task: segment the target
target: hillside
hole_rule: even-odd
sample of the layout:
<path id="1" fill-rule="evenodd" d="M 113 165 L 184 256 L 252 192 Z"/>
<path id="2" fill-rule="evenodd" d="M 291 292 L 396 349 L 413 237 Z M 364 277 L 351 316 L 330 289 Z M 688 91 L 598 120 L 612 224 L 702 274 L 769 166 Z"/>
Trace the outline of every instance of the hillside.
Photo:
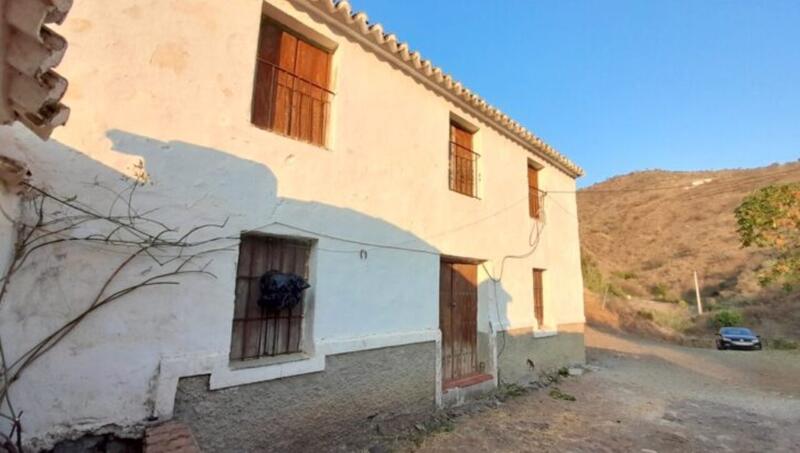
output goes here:
<path id="1" fill-rule="evenodd" d="M 600 295 L 606 292 L 623 299 L 642 299 L 676 303 L 692 312 L 694 303 L 693 270 L 698 272 L 702 295 L 708 309 L 733 308 L 744 313 L 749 324 L 766 330 L 770 335 L 797 339 L 800 328 L 800 305 L 797 293 L 759 287 L 754 274 L 768 255 L 768 251 L 742 248 L 739 243 L 733 211 L 747 194 L 761 187 L 775 183 L 800 181 L 800 162 L 752 169 L 691 172 L 644 171 L 616 177 L 581 190 L 578 194 L 580 225 L 587 288 Z M 684 326 L 686 331 L 703 332 L 702 320 L 692 319 L 692 326 Z"/>

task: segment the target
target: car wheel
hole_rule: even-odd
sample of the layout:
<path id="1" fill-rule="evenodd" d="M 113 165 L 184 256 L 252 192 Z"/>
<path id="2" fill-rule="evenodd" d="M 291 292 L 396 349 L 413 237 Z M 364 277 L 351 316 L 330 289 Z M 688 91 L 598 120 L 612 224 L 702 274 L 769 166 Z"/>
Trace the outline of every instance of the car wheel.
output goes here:
<path id="1" fill-rule="evenodd" d="M 755 346 L 755 349 L 758 350 L 762 350 L 762 346 L 763 345 L 759 344 Z"/>
<path id="2" fill-rule="evenodd" d="M 722 344 L 718 342 L 717 345 L 716 344 L 718 350 L 726 350 L 727 348 Z"/>

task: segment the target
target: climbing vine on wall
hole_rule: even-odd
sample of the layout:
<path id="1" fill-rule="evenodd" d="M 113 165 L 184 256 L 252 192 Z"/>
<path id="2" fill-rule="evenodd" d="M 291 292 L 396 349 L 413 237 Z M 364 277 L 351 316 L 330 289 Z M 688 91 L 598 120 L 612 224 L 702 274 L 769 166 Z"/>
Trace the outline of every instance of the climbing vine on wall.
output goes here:
<path id="1" fill-rule="evenodd" d="M 158 219 L 159 210 L 139 211 L 134 202 L 138 191 L 147 183 L 145 179 L 128 180 L 120 191 L 94 183 L 95 188 L 109 194 L 108 205 L 102 208 L 88 204 L 76 196 L 63 196 L 26 182 L 26 192 L 19 218 L 8 218 L 16 227 L 16 238 L 10 263 L 0 281 L 0 307 L 6 303 L 13 285 L 24 284 L 24 280 L 15 278 L 28 271 L 30 262 L 51 251 L 59 244 L 73 244 L 79 247 L 92 247 L 115 253 L 116 259 L 109 258 L 107 274 L 98 276 L 96 290 L 82 301 L 84 308 L 21 353 L 10 357 L 0 334 L 0 419 L 4 419 L 5 432 L 0 432 L 0 450 L 17 452 L 22 450 L 21 432 L 24 421 L 24 408 L 16 407 L 9 391 L 28 368 L 78 327 L 93 313 L 144 289 L 179 284 L 191 274 L 215 278 L 208 270 L 213 253 L 233 250 L 239 239 L 217 235 L 226 226 L 227 220 L 218 224 L 203 224 L 186 228 L 172 227 Z M 147 272 L 140 272 L 145 263 L 152 268 Z"/>

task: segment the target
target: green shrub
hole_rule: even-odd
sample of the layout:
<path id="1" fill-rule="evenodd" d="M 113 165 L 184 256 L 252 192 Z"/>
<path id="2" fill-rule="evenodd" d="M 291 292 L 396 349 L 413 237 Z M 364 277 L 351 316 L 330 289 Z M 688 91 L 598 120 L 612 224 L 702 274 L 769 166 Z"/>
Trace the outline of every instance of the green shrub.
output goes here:
<path id="1" fill-rule="evenodd" d="M 653 315 L 653 319 L 656 324 L 671 329 L 675 331 L 682 332 L 690 328 L 692 324 L 690 318 L 684 313 L 683 315 L 674 313 L 670 311 L 671 312 L 655 312 Z"/>
<path id="2" fill-rule="evenodd" d="M 585 287 L 594 293 L 601 294 L 605 291 L 605 284 L 603 276 L 597 264 L 589 257 L 582 253 L 581 256 L 581 265 L 584 283 Z"/>
<path id="3" fill-rule="evenodd" d="M 652 321 L 654 320 L 654 316 L 652 312 L 645 310 L 637 310 L 636 315 L 640 318 Z"/>
<path id="4" fill-rule="evenodd" d="M 624 297 L 627 295 L 624 290 L 612 284 L 608 284 L 607 289 L 609 294 L 616 297 Z"/>
<path id="5" fill-rule="evenodd" d="M 620 279 L 627 280 L 635 279 L 638 277 L 637 276 L 634 272 L 630 271 L 616 271 L 611 274 Z"/>
<path id="6" fill-rule="evenodd" d="M 507 384 L 501 385 L 498 389 L 498 395 L 506 397 L 515 397 L 520 396 L 526 393 L 528 390 L 520 385 L 511 383 L 512 384 Z"/>
<path id="7" fill-rule="evenodd" d="M 555 399 L 574 402 L 576 399 L 574 396 L 563 391 L 556 387 L 550 390 L 549 396 Z"/>
<path id="8" fill-rule="evenodd" d="M 774 338 L 769 341 L 768 345 L 771 349 L 784 350 L 794 350 L 800 348 L 800 344 L 798 342 L 782 338 Z"/>
<path id="9" fill-rule="evenodd" d="M 739 311 L 728 309 L 724 309 L 715 313 L 710 319 L 711 325 L 716 328 L 737 326 L 743 324 L 743 316 Z"/>
<path id="10" fill-rule="evenodd" d="M 680 302 L 685 302 L 680 297 L 669 294 L 665 295 L 661 301 L 663 302 L 680 305 L 682 303 Z"/>
<path id="11" fill-rule="evenodd" d="M 662 283 L 658 283 L 650 288 L 651 294 L 658 300 L 666 300 L 669 292 L 669 288 L 666 284 Z"/>

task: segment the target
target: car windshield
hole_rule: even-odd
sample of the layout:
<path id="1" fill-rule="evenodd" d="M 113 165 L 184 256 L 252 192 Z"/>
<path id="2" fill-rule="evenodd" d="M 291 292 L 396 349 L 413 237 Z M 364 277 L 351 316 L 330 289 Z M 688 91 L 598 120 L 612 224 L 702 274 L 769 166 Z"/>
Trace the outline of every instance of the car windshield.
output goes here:
<path id="1" fill-rule="evenodd" d="M 752 333 L 749 329 L 743 328 L 723 328 L 722 330 L 721 328 L 721 333 L 727 335 L 752 335 Z"/>

